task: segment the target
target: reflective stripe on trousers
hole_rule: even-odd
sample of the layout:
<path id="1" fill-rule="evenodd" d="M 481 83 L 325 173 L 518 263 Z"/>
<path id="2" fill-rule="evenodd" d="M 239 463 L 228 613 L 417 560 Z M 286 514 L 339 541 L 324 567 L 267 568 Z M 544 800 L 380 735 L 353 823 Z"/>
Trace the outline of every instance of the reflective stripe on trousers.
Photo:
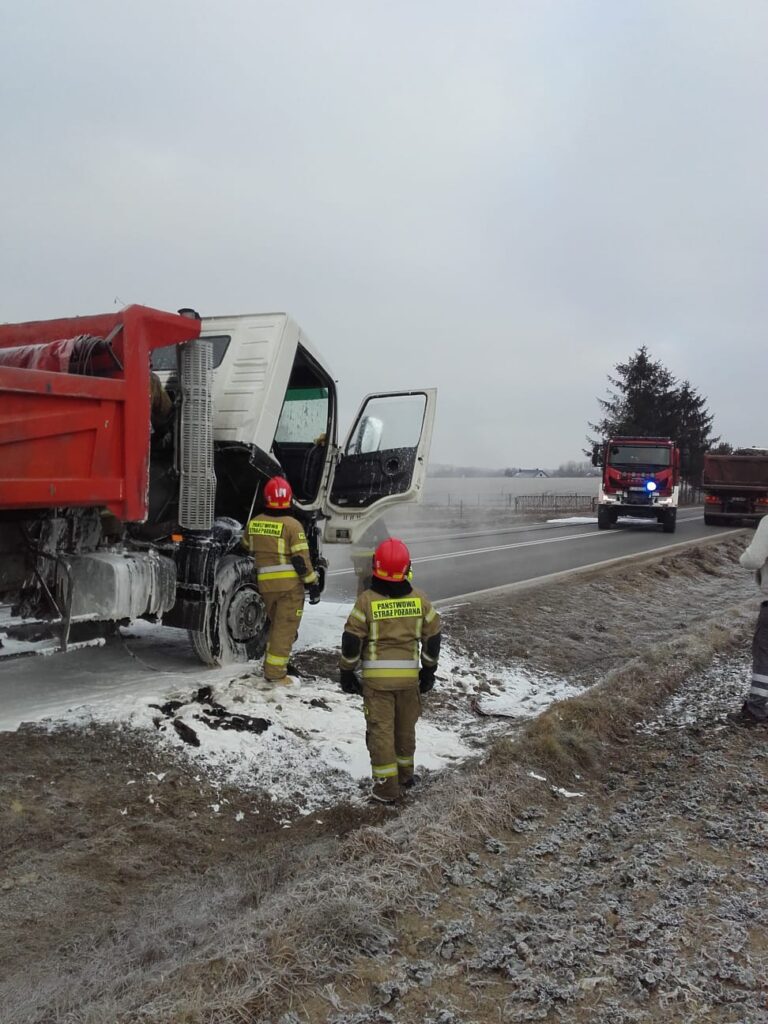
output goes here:
<path id="1" fill-rule="evenodd" d="M 289 658 L 272 654 L 271 652 L 267 651 L 265 658 L 266 664 L 278 666 L 288 666 Z"/>
<path id="2" fill-rule="evenodd" d="M 257 577 L 259 581 L 294 578 L 298 579 L 298 574 L 291 564 L 281 564 L 274 566 L 268 566 L 257 568 Z"/>

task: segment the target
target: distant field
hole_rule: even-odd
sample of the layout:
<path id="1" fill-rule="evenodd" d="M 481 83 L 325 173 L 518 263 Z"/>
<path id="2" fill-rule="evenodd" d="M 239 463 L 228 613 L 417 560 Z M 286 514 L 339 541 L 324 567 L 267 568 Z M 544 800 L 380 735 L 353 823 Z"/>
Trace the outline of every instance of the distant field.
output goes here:
<path id="1" fill-rule="evenodd" d="M 483 506 L 514 506 L 514 497 L 523 495 L 573 494 L 597 496 L 600 477 L 554 478 L 456 477 L 448 478 L 428 477 L 425 487 L 424 503 L 432 505 L 475 504 Z"/>

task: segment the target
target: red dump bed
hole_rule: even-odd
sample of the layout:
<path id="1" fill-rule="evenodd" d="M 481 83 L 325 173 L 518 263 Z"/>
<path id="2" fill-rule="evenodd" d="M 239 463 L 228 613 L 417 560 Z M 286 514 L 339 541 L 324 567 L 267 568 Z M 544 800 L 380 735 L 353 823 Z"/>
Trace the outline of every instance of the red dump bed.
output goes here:
<path id="1" fill-rule="evenodd" d="M 0 510 L 70 506 L 104 506 L 125 522 L 145 520 L 147 512 L 150 426 L 149 362 L 152 349 L 189 341 L 199 335 L 201 321 L 135 305 L 116 313 L 0 326 Z M 94 339 L 111 339 L 111 345 L 99 345 Z"/>
<path id="2" fill-rule="evenodd" d="M 768 454 L 720 455 L 705 453 L 704 458 L 702 484 L 704 489 L 713 490 L 736 489 L 749 492 L 768 492 Z"/>

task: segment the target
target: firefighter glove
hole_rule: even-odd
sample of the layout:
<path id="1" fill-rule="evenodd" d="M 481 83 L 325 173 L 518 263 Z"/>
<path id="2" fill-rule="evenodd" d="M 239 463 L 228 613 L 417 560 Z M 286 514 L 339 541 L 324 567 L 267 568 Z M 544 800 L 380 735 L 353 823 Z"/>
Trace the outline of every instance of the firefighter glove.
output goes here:
<path id="1" fill-rule="evenodd" d="M 422 667 L 419 672 L 419 689 L 422 694 L 430 691 L 434 687 L 435 679 L 435 668 Z"/>
<path id="2" fill-rule="evenodd" d="M 354 671 L 341 669 L 340 672 L 340 685 L 343 692 L 349 694 L 362 694 L 362 687 L 359 679 Z"/>
<path id="3" fill-rule="evenodd" d="M 319 603 L 321 599 L 321 591 L 318 584 L 315 583 L 308 585 L 307 590 L 310 605 L 315 605 Z"/>

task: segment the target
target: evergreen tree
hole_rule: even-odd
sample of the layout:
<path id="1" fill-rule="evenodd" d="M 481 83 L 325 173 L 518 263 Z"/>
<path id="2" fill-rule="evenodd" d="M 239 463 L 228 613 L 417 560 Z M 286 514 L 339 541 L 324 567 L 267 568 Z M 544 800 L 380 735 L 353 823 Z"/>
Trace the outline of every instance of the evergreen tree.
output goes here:
<path id="1" fill-rule="evenodd" d="M 611 389 L 606 399 L 598 399 L 602 417 L 597 423 L 590 423 L 589 428 L 597 434 L 598 441 L 588 438 L 590 448 L 584 453 L 590 455 L 593 445 L 612 436 L 664 436 L 674 439 L 684 454 L 684 476 L 692 482 L 700 481 L 704 453 L 720 440 L 711 436 L 713 418 L 706 408 L 706 401 L 688 381 L 679 382 L 661 362 L 652 359 L 645 345 L 626 361 L 615 366 L 616 376 L 608 376 Z"/>
<path id="2" fill-rule="evenodd" d="M 708 449 L 712 454 L 721 455 L 729 455 L 734 453 L 734 447 L 729 443 L 721 441 Z"/>

